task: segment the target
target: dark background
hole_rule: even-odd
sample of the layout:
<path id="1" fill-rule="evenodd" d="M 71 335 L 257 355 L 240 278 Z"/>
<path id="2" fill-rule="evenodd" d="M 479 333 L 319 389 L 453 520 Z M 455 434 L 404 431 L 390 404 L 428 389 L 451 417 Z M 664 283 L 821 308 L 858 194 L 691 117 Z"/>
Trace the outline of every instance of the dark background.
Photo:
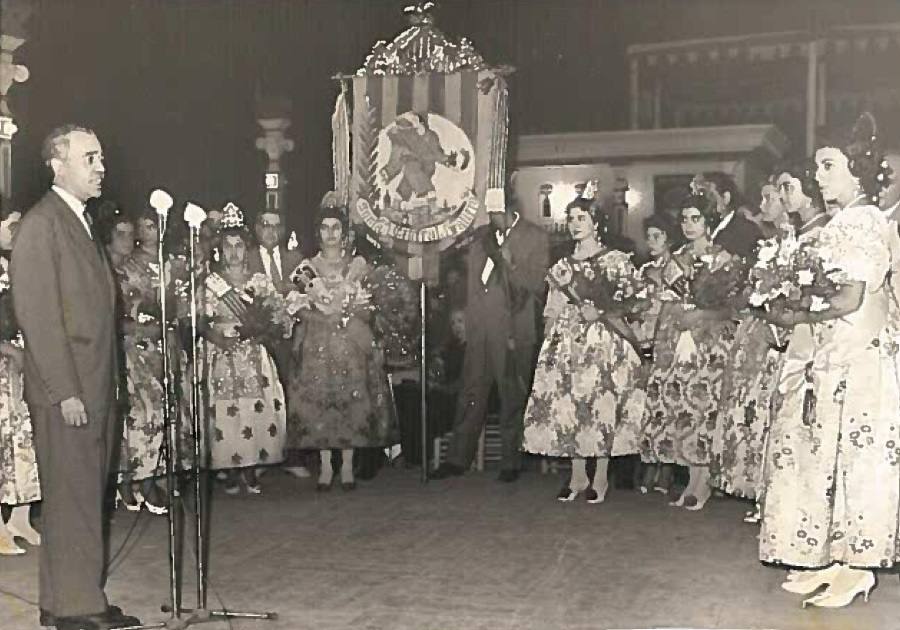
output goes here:
<path id="1" fill-rule="evenodd" d="M 15 57 L 30 69 L 31 78 L 10 90 L 11 107 L 21 131 L 14 138 L 14 205 L 27 208 L 41 193 L 50 179 L 39 160 L 40 139 L 55 125 L 76 120 L 95 129 L 105 147 L 108 173 L 105 195 L 129 212 L 139 208 L 152 188 L 162 185 L 173 193 L 179 206 L 189 199 L 211 208 L 232 200 L 251 212 L 263 204 L 264 154 L 254 147 L 260 129 L 255 120 L 255 96 L 260 93 L 291 98 L 294 122 L 289 134 L 297 146 L 281 162 L 288 178 L 288 223 L 304 232 L 323 193 L 331 188 L 330 119 L 336 93 L 332 74 L 357 70 L 376 39 L 391 39 L 406 26 L 401 10 L 405 0 L 35 0 L 28 38 Z M 820 24 L 871 23 L 900 20 L 900 1 L 758 0 L 442 0 L 436 13 L 438 27 L 453 38 L 468 36 L 489 63 L 516 65 L 510 89 L 512 133 L 530 133 L 615 129 L 627 126 L 628 108 L 626 49 L 628 44 L 809 28 L 814 14 Z"/>

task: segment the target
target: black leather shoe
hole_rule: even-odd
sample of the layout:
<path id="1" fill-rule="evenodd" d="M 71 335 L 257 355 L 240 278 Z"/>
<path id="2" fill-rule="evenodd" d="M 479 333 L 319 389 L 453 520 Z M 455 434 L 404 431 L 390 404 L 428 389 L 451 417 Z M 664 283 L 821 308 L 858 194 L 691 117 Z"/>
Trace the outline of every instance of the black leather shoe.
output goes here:
<path id="1" fill-rule="evenodd" d="M 97 615 L 78 616 L 70 617 L 56 617 L 55 622 L 56 630 L 114 630 L 118 628 L 123 628 L 142 625 L 140 620 L 135 617 L 122 614 L 121 611 L 117 614 L 110 614 L 108 610 L 107 612 Z"/>
<path id="2" fill-rule="evenodd" d="M 43 627 L 52 627 L 57 625 L 57 617 L 47 610 L 40 609 L 39 624 Z M 116 619 L 137 620 L 137 618 L 124 615 L 123 611 L 118 606 L 110 605 L 107 610 L 104 616 L 110 619 Z M 126 625 L 140 625 L 139 621 L 136 623 L 130 623 Z"/>
<path id="3" fill-rule="evenodd" d="M 462 476 L 465 472 L 462 467 L 448 462 L 444 462 L 437 469 L 431 472 L 429 476 L 431 479 L 440 480 L 452 477 Z"/>
<path id="4" fill-rule="evenodd" d="M 502 482 L 507 483 L 515 482 L 518 478 L 520 474 L 518 470 L 510 469 L 501 470 L 498 476 L 498 481 Z"/>

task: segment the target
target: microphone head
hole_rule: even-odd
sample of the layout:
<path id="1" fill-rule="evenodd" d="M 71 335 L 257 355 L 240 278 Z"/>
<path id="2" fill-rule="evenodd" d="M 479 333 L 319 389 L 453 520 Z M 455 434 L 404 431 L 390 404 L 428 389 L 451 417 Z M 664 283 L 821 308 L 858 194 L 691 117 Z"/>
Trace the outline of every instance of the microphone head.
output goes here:
<path id="1" fill-rule="evenodd" d="M 153 207 L 158 214 L 164 217 L 166 217 L 170 208 L 174 205 L 174 201 L 171 195 L 163 189 L 156 189 L 151 193 L 149 201 L 151 207 Z"/>
<path id="2" fill-rule="evenodd" d="M 199 230 L 202 224 L 207 219 L 207 213 L 202 207 L 192 202 L 187 202 L 184 210 L 183 217 L 185 221 L 191 229 Z"/>

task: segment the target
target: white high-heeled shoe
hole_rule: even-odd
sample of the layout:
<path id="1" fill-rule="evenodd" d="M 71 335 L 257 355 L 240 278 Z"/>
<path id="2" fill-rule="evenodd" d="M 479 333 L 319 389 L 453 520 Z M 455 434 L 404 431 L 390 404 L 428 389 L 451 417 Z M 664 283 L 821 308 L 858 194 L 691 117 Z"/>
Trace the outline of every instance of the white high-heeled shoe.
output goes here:
<path id="1" fill-rule="evenodd" d="M 596 504 L 603 503 L 609 488 L 609 482 L 604 485 L 601 492 L 591 487 L 586 492 L 586 502 L 590 504 Z"/>
<path id="2" fill-rule="evenodd" d="M 791 593 L 805 595 L 811 594 L 823 586 L 830 584 L 835 580 L 841 569 L 842 565 L 835 563 L 823 569 L 806 571 L 794 573 L 789 573 L 786 580 L 781 586 L 782 589 Z"/>
<path id="3" fill-rule="evenodd" d="M 0 533 L 0 556 L 5 555 L 9 556 L 26 554 L 26 550 L 18 546 L 15 542 L 11 534 L 6 531 Z"/>
<path id="4" fill-rule="evenodd" d="M 837 608 L 844 607 L 851 604 L 858 594 L 862 594 L 865 602 L 868 602 L 869 595 L 875 586 L 877 582 L 873 571 L 864 571 L 860 576 L 856 583 L 846 590 L 838 591 L 832 590 L 832 584 L 825 592 L 803 601 L 802 606 L 804 608 L 808 605 L 826 608 Z"/>
<path id="5" fill-rule="evenodd" d="M 41 542 L 41 535 L 29 525 L 27 529 L 20 529 L 14 522 L 7 522 L 7 530 L 12 538 L 18 537 L 24 539 L 29 545 L 36 546 L 40 546 Z"/>

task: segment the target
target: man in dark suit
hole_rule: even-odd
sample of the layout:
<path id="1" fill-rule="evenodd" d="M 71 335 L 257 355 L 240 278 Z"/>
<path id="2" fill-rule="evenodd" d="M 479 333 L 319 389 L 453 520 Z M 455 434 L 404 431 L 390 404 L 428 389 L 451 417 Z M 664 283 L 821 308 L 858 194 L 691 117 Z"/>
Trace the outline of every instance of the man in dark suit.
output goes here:
<path id="1" fill-rule="evenodd" d="M 758 225 L 744 215 L 744 200 L 734 180 L 731 176 L 721 172 L 707 172 L 702 175 L 704 192 L 715 199 L 720 220 L 712 233 L 712 240 L 731 254 L 752 261 L 755 257 L 759 241 L 764 237 Z"/>
<path id="2" fill-rule="evenodd" d="M 437 479 L 460 475 L 471 466 L 485 419 L 491 386 L 497 382 L 500 401 L 500 426 L 502 449 L 500 480 L 510 482 L 517 479 L 520 470 L 523 415 L 532 375 L 538 336 L 536 326 L 548 263 L 549 239 L 545 230 L 527 221 L 512 209 L 489 212 L 490 224 L 477 230 L 469 250 L 466 319 L 466 347 L 464 359 L 462 391 L 459 396 L 453 438 L 447 460 L 432 476 Z"/>
<path id="3" fill-rule="evenodd" d="M 260 273 L 265 274 L 284 295 L 294 287 L 289 278 L 301 261 L 301 256 L 298 250 L 290 250 L 283 246 L 284 240 L 284 227 L 280 213 L 271 209 L 267 209 L 257 215 L 254 228 L 257 245 L 248 251 L 248 269 L 251 274 Z M 291 351 L 291 339 L 284 339 L 273 350 L 273 356 L 286 396 L 289 390 L 290 372 L 292 368 Z M 302 478 L 310 477 L 309 472 L 303 462 L 304 458 L 299 452 L 289 451 L 283 468 L 292 475 Z"/>
<path id="4" fill-rule="evenodd" d="M 43 543 L 40 556 L 40 594 L 41 622 L 65 630 L 93 630 L 135 625 L 139 621 L 108 605 L 103 589 L 105 579 L 104 498 L 121 432 L 117 416 L 116 284 L 102 247 L 84 210 L 86 201 L 99 196 L 105 171 L 101 146 L 93 131 L 72 125 L 53 130 L 44 143 L 42 155 L 54 174 L 52 189 L 24 215 L 11 259 L 11 282 L 16 315 L 25 337 L 25 396 L 32 418 L 43 500 Z"/>

